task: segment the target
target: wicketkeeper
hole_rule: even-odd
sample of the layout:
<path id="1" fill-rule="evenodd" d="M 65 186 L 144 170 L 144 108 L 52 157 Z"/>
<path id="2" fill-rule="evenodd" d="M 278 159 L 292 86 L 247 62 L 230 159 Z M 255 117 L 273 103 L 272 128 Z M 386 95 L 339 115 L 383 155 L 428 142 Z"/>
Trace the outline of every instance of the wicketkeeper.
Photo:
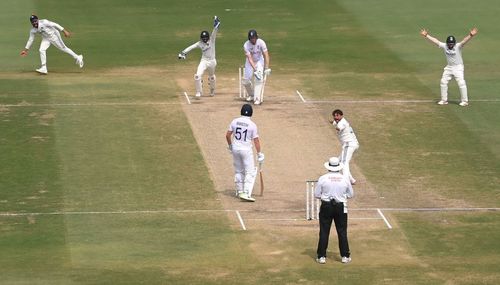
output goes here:
<path id="1" fill-rule="evenodd" d="M 215 96 L 216 80 L 215 70 L 217 65 L 216 58 L 215 46 L 216 38 L 219 27 L 221 23 L 220 19 L 216 16 L 214 16 L 214 27 L 211 35 L 206 31 L 202 31 L 200 35 L 200 40 L 197 42 L 184 49 L 178 56 L 179 59 L 186 59 L 186 55 L 191 51 L 196 48 L 200 48 L 202 51 L 202 55 L 196 74 L 194 75 L 194 79 L 196 92 L 195 97 L 201 97 L 203 93 L 202 87 L 202 80 L 204 72 L 208 70 L 209 77 L 208 78 L 210 89 L 210 96 Z"/>

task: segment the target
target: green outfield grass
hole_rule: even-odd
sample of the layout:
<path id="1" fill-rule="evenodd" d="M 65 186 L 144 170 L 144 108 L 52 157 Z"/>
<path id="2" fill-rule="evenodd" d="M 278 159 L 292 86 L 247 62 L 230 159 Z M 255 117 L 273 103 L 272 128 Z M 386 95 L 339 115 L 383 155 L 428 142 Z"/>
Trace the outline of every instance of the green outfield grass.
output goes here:
<path id="1" fill-rule="evenodd" d="M 394 0 L 282 1 L 120 1 L 26 1 L 2 0 L 0 23 L 4 31 L 0 44 L 0 214 L 15 213 L 19 216 L 0 216 L 0 284 L 499 284 L 499 215 L 495 212 L 467 213 L 393 213 L 388 217 L 398 226 L 392 230 L 369 230 L 350 237 L 355 261 L 349 265 L 317 266 L 313 261 L 317 232 L 306 230 L 276 241 L 276 236 L 287 232 L 242 232 L 223 210 L 206 166 L 179 101 L 179 89 L 174 80 L 180 70 L 190 75 L 199 58 L 198 50 L 189 55 L 186 65 L 179 65 L 176 53 L 197 40 L 201 30 L 211 30 L 212 15 L 219 15 L 223 22 L 217 43 L 218 76 L 233 76 L 237 66 L 243 63 L 242 46 L 249 28 L 255 28 L 268 44 L 272 58 L 273 77 L 299 79 L 301 92 L 309 100 L 426 100 L 430 103 L 372 104 L 341 103 L 323 106 L 324 118 L 336 107 L 343 109 L 357 133 L 362 147 L 353 159 L 388 207 L 432 207 L 448 200 L 448 206 L 500 207 L 500 121 L 498 96 L 500 71 L 496 68 L 500 61 L 497 16 L 500 12 L 497 1 L 398 1 Z M 471 106 L 463 109 L 454 104 L 439 107 L 430 101 L 439 99 L 439 79 L 446 60 L 441 51 L 418 36 L 422 26 L 441 39 L 452 33 L 460 39 L 473 25 L 479 27 L 479 34 L 463 51 Z M 26 43 L 30 26 L 27 18 L 32 11 L 59 23 L 75 34 L 64 42 L 77 53 L 84 53 L 86 66 L 80 71 L 71 58 L 52 47 L 48 50 L 50 76 L 38 76 L 33 70 L 39 66 L 38 37 L 27 59 L 18 55 Z M 249 244 L 258 241 L 289 253 L 286 259 L 265 258 Z M 136 214 L 60 215 L 65 212 L 154 211 L 168 211 Z M 450 81 L 450 101 L 459 100 L 455 81 Z M 205 213 L 176 212 L 184 209 L 217 210 Z"/>

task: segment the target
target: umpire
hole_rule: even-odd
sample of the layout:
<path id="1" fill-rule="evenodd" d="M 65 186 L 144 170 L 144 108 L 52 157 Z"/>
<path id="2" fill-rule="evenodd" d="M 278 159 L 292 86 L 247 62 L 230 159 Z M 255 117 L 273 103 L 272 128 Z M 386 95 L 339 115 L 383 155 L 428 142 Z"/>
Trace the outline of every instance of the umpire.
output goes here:
<path id="1" fill-rule="evenodd" d="M 332 220 L 334 221 L 338 237 L 340 254 L 342 263 L 348 263 L 351 261 L 347 235 L 348 216 L 347 213 L 347 200 L 354 196 L 353 188 L 348 178 L 340 173 L 343 166 L 337 157 L 331 157 L 324 165 L 329 172 L 323 175 L 319 178 L 315 188 L 315 197 L 322 200 L 319 216 L 319 224 L 320 228 L 318 245 L 317 250 L 317 257 L 316 261 L 321 264 L 326 264 L 326 251 L 327 251 Z"/>

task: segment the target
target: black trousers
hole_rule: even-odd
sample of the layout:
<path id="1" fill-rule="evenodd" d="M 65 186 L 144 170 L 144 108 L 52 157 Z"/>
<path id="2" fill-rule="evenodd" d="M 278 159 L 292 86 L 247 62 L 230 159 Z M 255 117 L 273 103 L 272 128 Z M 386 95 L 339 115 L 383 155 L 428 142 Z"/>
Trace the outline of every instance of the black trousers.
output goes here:
<path id="1" fill-rule="evenodd" d="M 335 227 L 337 232 L 340 254 L 343 257 L 350 257 L 350 253 L 349 249 L 347 233 L 348 217 L 347 213 L 344 213 L 344 203 L 328 202 L 322 201 L 319 216 L 319 227 L 320 225 L 319 240 L 317 250 L 317 257 L 326 257 L 326 253 L 328 246 L 330 231 L 333 220 L 335 223 Z"/>

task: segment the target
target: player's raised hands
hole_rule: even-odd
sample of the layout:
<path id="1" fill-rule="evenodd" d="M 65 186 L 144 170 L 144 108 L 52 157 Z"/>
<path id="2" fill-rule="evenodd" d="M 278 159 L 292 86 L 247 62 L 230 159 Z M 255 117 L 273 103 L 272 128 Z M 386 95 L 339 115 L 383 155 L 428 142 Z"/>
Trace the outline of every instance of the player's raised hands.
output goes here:
<path id="1" fill-rule="evenodd" d="M 428 35 L 428 31 L 424 28 L 422 30 L 421 28 L 420 34 L 424 37 L 426 37 Z"/>
<path id="2" fill-rule="evenodd" d="M 471 29 L 469 35 L 472 37 L 476 35 L 478 31 L 477 28 L 473 27 L 475 28 Z"/>

